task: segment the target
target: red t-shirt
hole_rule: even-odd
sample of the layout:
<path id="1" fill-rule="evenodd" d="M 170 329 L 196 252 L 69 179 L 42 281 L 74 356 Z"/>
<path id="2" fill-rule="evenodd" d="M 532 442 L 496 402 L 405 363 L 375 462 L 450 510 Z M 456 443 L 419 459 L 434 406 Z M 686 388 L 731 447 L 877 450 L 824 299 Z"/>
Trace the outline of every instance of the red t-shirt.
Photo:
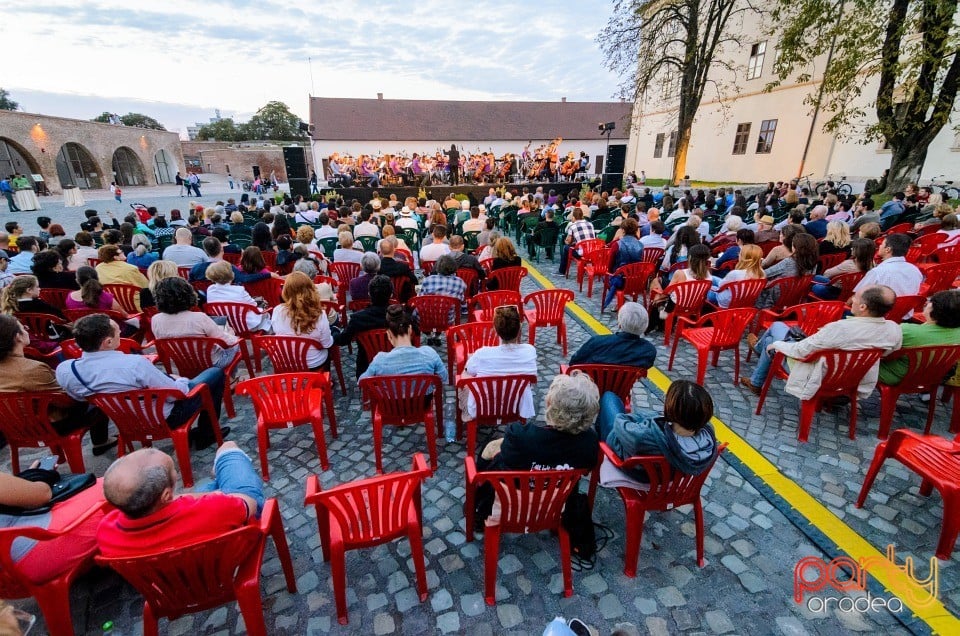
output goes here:
<path id="1" fill-rule="evenodd" d="M 181 496 L 155 513 L 139 519 L 131 519 L 118 510 L 111 511 L 103 519 L 98 529 L 97 540 L 101 553 L 107 557 L 131 556 L 158 552 L 217 536 L 248 524 L 248 511 L 246 503 L 240 498 L 219 493 L 211 493 L 201 497 Z"/>

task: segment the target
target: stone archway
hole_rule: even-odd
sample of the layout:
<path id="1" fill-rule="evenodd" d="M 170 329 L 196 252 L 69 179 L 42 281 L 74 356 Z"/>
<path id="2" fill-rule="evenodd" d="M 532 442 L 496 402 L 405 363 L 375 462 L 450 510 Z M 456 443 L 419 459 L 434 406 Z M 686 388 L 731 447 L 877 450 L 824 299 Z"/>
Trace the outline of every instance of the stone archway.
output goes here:
<path id="1" fill-rule="evenodd" d="M 146 185 L 146 177 L 142 162 L 134 151 L 125 146 L 121 146 L 114 151 L 112 162 L 113 180 L 119 185 L 123 187 L 130 186 L 139 186 Z"/>
<path id="2" fill-rule="evenodd" d="M 11 139 L 0 136 L 0 176 L 5 177 L 15 173 L 26 174 L 43 174 L 39 164 L 25 148 Z"/>
<path id="3" fill-rule="evenodd" d="M 178 169 L 174 157 L 166 149 L 160 149 L 154 155 L 154 171 L 157 184 L 161 184 L 174 183 Z"/>
<path id="4" fill-rule="evenodd" d="M 57 156 L 56 163 L 59 179 L 62 186 L 73 185 L 81 189 L 99 189 L 104 187 L 100 171 L 91 153 L 81 144 L 74 142 L 68 142 L 63 144 Z"/>

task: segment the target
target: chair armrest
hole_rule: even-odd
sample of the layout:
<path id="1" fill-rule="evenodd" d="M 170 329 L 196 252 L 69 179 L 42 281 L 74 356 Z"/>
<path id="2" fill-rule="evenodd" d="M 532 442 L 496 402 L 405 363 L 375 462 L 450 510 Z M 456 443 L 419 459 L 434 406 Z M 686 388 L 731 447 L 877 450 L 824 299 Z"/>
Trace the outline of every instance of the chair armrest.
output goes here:
<path id="1" fill-rule="evenodd" d="M 600 441 L 600 454 L 612 463 L 615 467 L 620 468 L 623 466 L 623 461 L 609 446 L 606 442 Z"/>
<path id="2" fill-rule="evenodd" d="M 428 475 L 428 476 L 432 474 L 432 472 L 427 464 L 425 459 L 422 453 L 415 453 L 412 462 L 411 471 L 414 472 Z M 316 476 L 311 476 L 312 479 L 316 480 Z"/>
<path id="3" fill-rule="evenodd" d="M 564 375 L 568 374 L 569 369 L 571 365 L 565 364 L 561 364 L 560 367 L 560 374 L 564 374 Z"/>
<path id="4" fill-rule="evenodd" d="M 465 459 L 465 472 L 466 482 L 469 484 L 473 484 L 477 482 L 478 478 L 478 472 L 474 458 L 468 455 Z"/>
<path id="5" fill-rule="evenodd" d="M 278 503 L 275 498 L 269 498 L 265 500 L 260 519 L 260 528 L 266 535 L 270 532 L 276 516 L 279 515 Z"/>
<path id="6" fill-rule="evenodd" d="M 318 495 L 322 490 L 318 477 L 315 475 L 309 475 L 306 484 L 306 492 L 304 502 L 305 504 L 316 504 Z"/>

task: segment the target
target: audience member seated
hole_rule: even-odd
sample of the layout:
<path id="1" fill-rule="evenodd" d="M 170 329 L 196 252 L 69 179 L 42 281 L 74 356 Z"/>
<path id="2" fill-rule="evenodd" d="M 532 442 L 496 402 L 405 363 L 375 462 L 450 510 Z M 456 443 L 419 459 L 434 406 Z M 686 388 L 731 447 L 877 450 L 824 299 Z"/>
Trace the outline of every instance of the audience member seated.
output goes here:
<path id="1" fill-rule="evenodd" d="M 798 224 L 786 224 L 779 232 L 779 245 L 775 246 L 764 258 L 762 262 L 763 269 L 769 268 L 779 263 L 790 256 L 793 237 L 798 234 L 805 233 L 803 226 Z"/>
<path id="2" fill-rule="evenodd" d="M 755 244 L 755 235 L 753 231 L 742 227 L 737 231 L 734 244 L 727 247 L 724 250 L 715 261 L 714 266 L 715 270 L 714 273 L 719 276 L 725 275 L 724 271 L 717 271 L 721 266 L 730 261 L 738 261 L 742 246 Z"/>
<path id="3" fill-rule="evenodd" d="M 405 276 L 409 282 L 402 293 L 398 292 L 400 301 L 405 303 L 416 294 L 415 287 L 418 283 L 417 279 L 409 265 L 394 258 L 395 251 L 397 247 L 397 241 L 395 236 L 389 236 L 381 242 L 381 257 L 379 273 L 387 276 L 393 279 L 400 276 Z"/>
<path id="4" fill-rule="evenodd" d="M 40 287 L 35 277 L 31 275 L 22 275 L 14 278 L 12 282 L 3 289 L 2 298 L 2 313 L 11 315 L 19 313 L 38 313 L 54 315 L 60 318 L 65 318 L 61 310 L 40 299 Z"/>
<path id="5" fill-rule="evenodd" d="M 733 295 L 728 288 L 731 283 L 750 279 L 765 279 L 765 273 L 761 266 L 762 254 L 762 249 L 756 245 L 748 244 L 741 247 L 737 266 L 718 282 L 716 280 L 714 286 L 707 296 L 708 301 L 722 308 L 728 308 Z"/>
<path id="6" fill-rule="evenodd" d="M 591 336 L 573 355 L 570 360 L 570 365 L 583 364 L 613 364 L 649 368 L 653 366 L 657 353 L 655 346 L 642 337 L 646 332 L 649 320 L 646 309 L 639 303 L 628 301 L 620 309 L 617 316 L 618 330 L 615 334 Z"/>
<path id="7" fill-rule="evenodd" d="M 611 275 L 609 288 L 602 302 L 601 310 L 605 309 L 615 296 L 617 291 L 623 287 L 624 281 L 612 276 L 619 268 L 625 265 L 642 261 L 643 244 L 638 239 L 639 227 L 635 219 L 627 218 L 622 222 L 614 240 L 609 246 L 610 250 L 608 269 Z"/>
<path id="8" fill-rule="evenodd" d="M 380 231 L 378 226 L 370 221 L 373 212 L 369 209 L 363 209 L 360 214 L 361 222 L 354 227 L 353 233 L 354 237 L 358 238 L 362 236 L 380 237 Z"/>
<path id="9" fill-rule="evenodd" d="M 225 442 L 217 451 L 214 463 L 214 480 L 205 488 L 199 488 L 189 495 L 176 495 L 177 470 L 170 456 L 154 448 L 140 449 L 117 460 L 108 468 L 103 479 L 103 495 L 116 509 L 109 512 L 101 522 L 96 539 L 101 553 L 107 557 L 122 557 L 158 552 L 218 536 L 246 525 L 260 514 L 264 501 L 262 482 L 249 458 L 234 442 Z"/>
<path id="10" fill-rule="evenodd" d="M 220 326 L 209 316 L 202 312 L 192 311 L 197 305 L 197 295 L 192 286 L 180 277 L 163 279 L 156 287 L 155 292 L 156 305 L 159 312 L 150 321 L 155 338 L 173 338 L 210 337 L 222 339 L 229 346 L 216 354 L 212 364 L 219 369 L 225 368 L 231 361 L 238 350 L 238 339 L 228 326 Z M 265 316 L 268 326 L 270 320 Z"/>
<path id="11" fill-rule="evenodd" d="M 208 237 L 203 240 L 203 249 L 206 255 L 206 260 L 193 266 L 190 271 L 189 278 L 191 282 L 207 280 L 206 273 L 208 268 L 214 263 L 223 262 L 223 244 L 215 237 Z M 260 271 L 248 274 L 239 268 L 231 265 L 235 284 L 240 285 L 251 283 L 271 277 L 279 277 L 275 273 Z"/>
<path id="12" fill-rule="evenodd" d="M 173 261 L 180 267 L 191 267 L 206 260 L 206 255 L 202 249 L 193 246 L 193 233 L 187 228 L 178 228 L 175 233 L 175 243 L 164 250 L 162 255 L 163 259 Z"/>
<path id="13" fill-rule="evenodd" d="M 286 278 L 282 293 L 283 303 L 274 308 L 272 316 L 272 325 L 275 334 L 307 337 L 315 340 L 317 344 L 307 352 L 307 366 L 312 372 L 327 366 L 328 350 L 334 343 L 328 318 L 321 305 L 321 295 L 310 277 L 300 272 L 293 272 Z"/>
<path id="14" fill-rule="evenodd" d="M 76 234 L 74 238 L 76 245 L 76 253 L 71 256 L 68 269 L 75 272 L 79 267 L 88 265 L 88 259 L 93 258 L 98 258 L 98 252 L 94 244 L 93 236 L 88 232 L 82 231 Z"/>
<path id="15" fill-rule="evenodd" d="M 363 251 L 353 249 L 354 239 L 350 231 L 338 233 L 339 247 L 334 251 L 333 258 L 334 262 L 352 262 L 360 264 L 364 255 Z"/>
<path id="16" fill-rule="evenodd" d="M 219 368 L 210 367 L 192 379 L 166 375 L 142 356 L 122 353 L 118 349 L 120 342 L 120 330 L 116 323 L 102 313 L 81 317 L 74 325 L 74 336 L 83 353 L 80 359 L 64 362 L 57 367 L 56 378 L 67 394 L 78 400 L 102 393 L 107 394 L 146 388 L 162 388 L 175 389 L 185 395 L 200 383 L 206 384 L 211 392 L 215 411 L 219 417 L 224 387 L 224 374 Z M 181 425 L 200 409 L 202 400 L 198 397 L 168 401 L 164 408 L 164 414 L 171 429 Z M 191 430 L 191 439 L 199 450 L 206 448 L 215 442 L 212 426 L 206 413 L 201 413 L 196 430 Z M 175 279 L 166 279 L 157 287 L 158 301 L 164 282 Z M 229 433 L 230 428 L 221 426 L 221 432 L 224 437 Z"/>
<path id="17" fill-rule="evenodd" d="M 142 234 L 135 234 L 132 239 L 132 244 L 133 250 L 127 258 L 128 263 L 140 269 L 145 269 L 159 258 L 157 254 L 151 251 L 152 247 L 149 238 Z"/>
<path id="18" fill-rule="evenodd" d="M 759 393 L 768 374 L 774 354 L 779 350 L 789 358 L 789 378 L 784 391 L 802 400 L 811 398 L 818 390 L 822 379 L 823 367 L 819 361 L 808 363 L 798 361 L 820 351 L 830 349 L 850 351 L 874 348 L 882 348 L 885 355 L 900 348 L 902 337 L 899 325 L 884 318 L 893 306 L 896 296 L 890 287 L 875 285 L 857 291 L 852 298 L 851 308 L 852 316 L 827 324 L 815 333 L 798 340 L 791 336 L 791 328 L 783 322 L 775 322 L 758 338 L 750 333 L 747 340 L 759 356 L 757 365 L 751 377 L 740 377 L 740 383 L 755 394 Z M 859 387 L 859 396 L 864 399 L 874 390 L 878 376 L 878 364 L 865 375 Z"/>
<path id="19" fill-rule="evenodd" d="M 372 252 L 367 252 L 362 254 L 361 263 L 360 261 L 362 273 L 358 276 L 352 279 L 349 284 L 349 295 L 351 300 L 365 300 L 369 298 L 368 289 L 369 285 L 374 277 L 378 274 L 381 264 L 381 258 Z"/>
<path id="20" fill-rule="evenodd" d="M 34 255 L 32 271 L 42 289 L 52 288 L 77 290 L 78 286 L 75 275 L 70 272 L 64 271 L 60 254 L 55 250 L 50 249 L 41 251 Z"/>
<path id="21" fill-rule="evenodd" d="M 789 277 L 805 276 L 814 274 L 818 261 L 818 245 L 816 239 L 801 230 L 795 234 L 789 235 L 785 234 L 784 245 L 790 252 L 789 256 L 772 266 L 762 269 L 768 281 Z M 766 309 L 774 306 L 779 298 L 780 289 L 776 287 L 768 287 L 761 292 L 756 304 L 757 309 Z M 784 228 L 784 234 L 790 228 Z"/>
<path id="22" fill-rule="evenodd" d="M 446 366 L 432 347 L 415 347 L 412 342 L 415 332 L 412 312 L 399 303 L 386 307 L 385 320 L 388 338 L 393 347 L 390 351 L 378 353 L 359 377 L 358 381 L 370 377 L 389 375 L 406 375 L 425 374 L 436 375 L 445 383 L 449 377 Z"/>
<path id="23" fill-rule="evenodd" d="M 852 241 L 850 245 L 851 257 L 832 268 L 828 269 L 820 275 L 815 276 L 812 291 L 817 296 L 826 300 L 836 299 L 841 291 L 839 287 L 834 286 L 829 283 L 833 278 L 842 274 L 861 272 L 865 273 L 874 267 L 874 257 L 877 250 L 876 244 L 873 240 L 859 238 Z"/>
<path id="24" fill-rule="evenodd" d="M 522 258 L 516 254 L 513 242 L 509 238 L 501 237 L 493 243 L 491 255 L 493 259 L 490 270 L 494 271 L 510 267 L 518 267 L 522 266 Z M 489 280 L 486 287 L 487 291 L 493 291 L 498 289 L 498 281 L 494 280 Z"/>
<path id="25" fill-rule="evenodd" d="M 828 222 L 825 218 L 829 209 L 824 205 L 818 205 L 813 208 L 809 215 L 809 220 L 804 226 L 807 232 L 816 239 L 822 239 L 826 237 L 828 226 Z"/>
<path id="26" fill-rule="evenodd" d="M 483 280 L 486 275 L 486 271 L 480 264 L 478 259 L 475 255 L 465 252 L 465 246 L 463 237 L 459 235 L 455 235 L 450 237 L 449 245 L 450 249 L 450 256 L 454 259 L 457 269 L 464 268 L 472 269 L 477 272 L 478 280 Z"/>
<path id="27" fill-rule="evenodd" d="M 126 258 L 122 250 L 117 245 L 106 245 L 101 247 L 98 253 L 101 262 L 95 267 L 101 283 L 105 285 L 110 284 L 125 284 L 143 288 L 147 286 L 148 282 L 138 268 L 125 262 Z"/>
<path id="28" fill-rule="evenodd" d="M 467 361 L 462 378 L 476 377 L 512 375 L 537 375 L 537 356 L 535 347 L 529 344 L 520 343 L 521 319 L 519 308 L 511 305 L 498 307 L 494 311 L 493 324 L 500 341 L 500 345 L 483 347 L 474 352 Z M 519 413 L 522 418 L 529 420 L 536 415 L 532 387 L 527 387 L 521 399 Z M 476 404 L 472 395 L 465 388 L 461 393 L 459 402 L 464 421 L 474 419 L 476 412 Z"/>
<path id="29" fill-rule="evenodd" d="M 463 280 L 456 276 L 457 270 L 457 263 L 450 254 L 444 254 L 437 260 L 431 275 L 422 280 L 420 295 L 433 294 L 454 297 L 462 303 L 465 299 L 466 285 Z"/>
<path id="30" fill-rule="evenodd" d="M 705 388 L 688 380 L 675 380 L 665 394 L 663 416 L 651 411 L 625 412 L 625 406 L 620 397 L 611 392 L 604 393 L 600 400 L 600 412 L 597 423 L 599 435 L 621 459 L 644 455 L 663 456 L 673 469 L 688 475 L 697 475 L 710 467 L 718 452 L 718 443 L 710 421 L 714 411 L 712 398 Z M 649 477 L 641 467 L 623 473 L 605 461 L 601 471 L 601 485 L 611 482 L 622 482 L 623 478 L 637 482 L 639 487 L 649 483 Z"/>
<path id="31" fill-rule="evenodd" d="M 262 274 L 270 275 L 272 272 L 267 266 L 260 248 L 251 245 L 243 250 L 239 268 L 245 276 L 263 275 Z"/>
<path id="32" fill-rule="evenodd" d="M 174 262 L 166 260 L 159 260 L 152 264 L 148 269 L 147 275 L 148 283 L 147 287 L 141 289 L 139 298 L 141 309 L 145 310 L 156 306 L 154 295 L 157 284 L 162 280 L 167 278 L 178 277 L 178 270 L 177 266 Z"/>
<path id="33" fill-rule="evenodd" d="M 768 214 L 758 217 L 755 232 L 756 241 L 758 244 L 770 241 L 777 241 L 780 237 L 780 233 L 773 229 L 774 221 L 773 217 Z"/>
<path id="34" fill-rule="evenodd" d="M 915 265 L 906 261 L 905 257 L 910 247 L 911 239 L 907 234 L 893 234 L 885 237 L 878 251 L 882 261 L 867 272 L 855 289 L 860 291 L 874 285 L 884 285 L 891 288 L 897 296 L 912 295 L 917 295 L 924 276 Z"/>
<path id="35" fill-rule="evenodd" d="M 584 219 L 584 206 L 578 206 L 573 209 L 572 216 L 573 221 L 567 226 L 564 241 L 564 246 L 561 252 L 561 257 L 559 267 L 559 273 L 565 276 L 570 258 L 570 252 L 576 249 L 576 244 L 583 240 L 596 238 L 596 233 L 594 228 L 590 221 Z"/>
<path id="36" fill-rule="evenodd" d="M 19 252 L 10 258 L 8 265 L 7 271 L 12 274 L 27 274 L 31 273 L 35 255 L 39 250 L 39 245 L 38 241 L 35 237 L 22 235 L 17 238 L 16 246 Z"/>
<path id="37" fill-rule="evenodd" d="M 938 292 L 931 296 L 925 305 L 923 311 L 925 322 L 921 324 L 901 323 L 902 342 L 901 348 L 909 348 L 936 345 L 960 345 L 960 290 L 948 290 Z M 885 384 L 891 385 L 900 384 L 908 370 L 908 361 L 905 357 L 889 361 L 881 360 L 878 379 Z"/>
<path id="38" fill-rule="evenodd" d="M 256 247 L 262 251 L 269 251 L 273 250 L 274 244 L 270 228 L 266 222 L 261 221 L 255 224 L 251 230 L 251 246 Z"/>
<path id="39" fill-rule="evenodd" d="M 849 255 L 851 251 L 851 240 L 849 228 L 845 223 L 837 221 L 832 221 L 827 224 L 826 236 L 819 244 L 819 253 L 821 256 L 829 254 L 842 253 Z"/>
<path id="40" fill-rule="evenodd" d="M 667 285 L 696 280 L 706 280 L 713 283 L 713 278 L 710 274 L 709 267 L 710 250 L 706 245 L 696 244 L 690 248 L 688 255 L 684 257 L 688 264 L 688 268 L 675 270 Z M 650 287 L 651 306 L 650 323 L 646 333 L 663 328 L 667 310 L 667 306 L 670 296 L 664 293 L 664 289 L 659 278 L 653 278 Z"/>
<path id="41" fill-rule="evenodd" d="M 206 289 L 206 299 L 208 303 L 229 302 L 247 305 L 254 309 L 259 307 L 257 302 L 242 285 L 235 284 L 234 267 L 226 261 L 217 261 L 206 268 L 206 277 L 212 284 Z M 246 326 L 248 330 L 267 332 L 271 331 L 271 322 L 268 314 L 260 314 L 256 312 L 248 312 L 246 316 Z"/>
<path id="42" fill-rule="evenodd" d="M 98 275 L 95 269 L 87 265 L 77 270 L 75 277 L 80 289 L 67 295 L 65 302 L 66 309 L 88 309 L 109 310 L 117 312 L 123 317 L 127 317 L 127 313 L 112 294 L 104 290 L 99 281 Z M 137 331 L 137 325 L 131 325 L 124 323 L 121 327 L 124 337 L 128 337 Z"/>
<path id="43" fill-rule="evenodd" d="M 450 248 L 446 241 L 446 227 L 441 225 L 434 225 L 431 232 L 433 238 L 431 243 L 423 245 L 420 251 L 420 261 L 436 261 L 442 256 L 450 252 Z"/>

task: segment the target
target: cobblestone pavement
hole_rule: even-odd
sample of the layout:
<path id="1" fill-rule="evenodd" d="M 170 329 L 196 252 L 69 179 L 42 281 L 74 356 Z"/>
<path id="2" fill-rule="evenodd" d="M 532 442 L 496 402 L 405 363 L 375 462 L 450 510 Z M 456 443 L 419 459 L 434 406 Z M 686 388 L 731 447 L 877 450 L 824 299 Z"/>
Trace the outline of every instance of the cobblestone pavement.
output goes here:
<path id="1" fill-rule="evenodd" d="M 483 540 L 466 543 L 461 503 L 464 491 L 463 444 L 439 442 L 440 469 L 424 485 L 423 518 L 429 599 L 418 603 L 407 541 L 347 554 L 349 626 L 337 624 L 328 565 L 322 561 L 314 513 L 303 506 L 306 476 L 318 473 L 324 488 L 374 474 L 369 414 L 361 410 L 353 385 L 345 397 L 335 392 L 340 438 L 328 440 L 331 469 L 322 473 L 309 427 L 273 432 L 269 457 L 272 475 L 266 492 L 279 500 L 298 583 L 298 594 L 287 593 L 274 548 L 268 546 L 263 571 L 264 614 L 270 634 L 422 634 L 426 633 L 539 634 L 554 616 L 580 617 L 606 635 L 617 623 L 630 622 L 646 633 L 838 634 L 853 631 L 907 634 L 907 630 L 889 613 L 812 612 L 793 601 L 793 567 L 804 556 L 823 556 L 823 552 L 724 460 L 718 462 L 704 489 L 707 566 L 696 566 L 693 515 L 689 507 L 647 516 L 636 579 L 623 576 L 623 507 L 616 493 L 600 489 L 594 519 L 612 529 L 616 535 L 599 554 L 594 570 L 574 572 L 574 596 L 562 598 L 558 540 L 548 534 L 502 537 L 496 608 L 483 604 Z M 705 380 L 717 406 L 717 416 L 879 549 L 893 541 L 900 556 L 914 555 L 921 577 L 936 543 L 943 511 L 938 496 L 919 497 L 917 479 L 892 463 L 882 470 L 867 506 L 859 511 L 852 506 L 875 445 L 877 399 L 867 400 L 856 440 L 846 438 L 846 413 L 820 415 L 807 445 L 796 442 L 798 401 L 772 390 L 762 416 L 753 416 L 754 398 L 732 384 L 732 355 L 724 353 L 719 369 L 710 369 Z M 96 569 L 78 581 L 72 592 L 73 617 L 79 633 L 98 634 L 109 619 L 122 634 L 142 633 L 140 597 L 113 573 Z M 243 633 L 243 622 L 235 604 L 177 619 L 168 625 L 170 635 Z M 426 450 L 422 426 L 387 430 L 384 443 L 385 470 L 407 470 L 412 453 Z M 537 338 L 540 370 L 539 400 L 564 358 L 549 329 Z M 231 438 L 256 458 L 255 422 L 249 400 L 238 397 Z M 955 561 L 941 562 L 941 598 L 954 614 L 960 601 Z M 634 388 L 634 408 L 662 409 L 662 395 L 646 380 Z M 695 363 L 689 349 L 681 345 L 671 378 L 695 376 Z M 567 315 L 571 353 L 592 333 Z M 592 300 L 579 293 L 576 302 L 612 329 L 614 317 L 599 314 L 596 290 Z M 905 398 L 898 417 L 900 425 L 922 421 L 920 406 Z M 215 451 L 193 452 L 193 466 L 198 477 L 210 469 Z M 556 276 L 554 263 L 536 265 L 555 285 L 575 288 L 575 280 Z M 89 468 L 102 475 L 112 457 L 94 458 L 86 453 Z M 455 397 L 449 386 L 445 393 L 445 417 L 453 417 Z M 934 430 L 945 435 L 946 415 L 939 409 Z M 660 337 L 658 366 L 665 371 L 668 354 Z M 345 375 L 353 378 L 352 356 L 344 351 Z M 524 294 L 538 288 L 530 276 L 523 283 Z M 37 611 L 32 599 L 16 603 L 29 611 Z M 157 446 L 172 453 L 169 442 Z"/>

